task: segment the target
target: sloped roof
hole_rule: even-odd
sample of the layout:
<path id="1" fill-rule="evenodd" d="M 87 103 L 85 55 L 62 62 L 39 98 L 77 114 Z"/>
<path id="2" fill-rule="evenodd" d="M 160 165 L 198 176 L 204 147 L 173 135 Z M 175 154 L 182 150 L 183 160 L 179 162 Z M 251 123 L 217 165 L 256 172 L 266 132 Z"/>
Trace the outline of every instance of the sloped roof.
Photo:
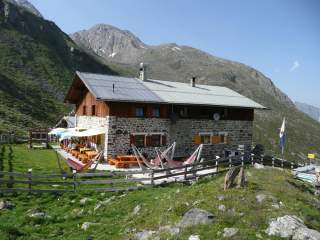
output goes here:
<path id="1" fill-rule="evenodd" d="M 264 109 L 265 107 L 246 97 L 228 88 L 224 87 L 204 85 L 197 85 L 193 87 L 186 83 L 150 79 L 145 81 L 136 78 L 132 78 L 115 76 L 89 73 L 77 72 L 77 74 L 91 93 L 98 99 L 108 101 L 150 102 L 176 104 L 206 105 L 219 106 L 226 106 L 250 108 Z"/>

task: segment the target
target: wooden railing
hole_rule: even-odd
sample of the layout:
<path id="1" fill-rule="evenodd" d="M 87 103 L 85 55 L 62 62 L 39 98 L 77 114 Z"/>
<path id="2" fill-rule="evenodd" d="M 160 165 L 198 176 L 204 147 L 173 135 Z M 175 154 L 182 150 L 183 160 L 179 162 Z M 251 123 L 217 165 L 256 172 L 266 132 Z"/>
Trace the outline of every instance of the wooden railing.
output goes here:
<path id="1" fill-rule="evenodd" d="M 33 193 L 34 192 L 40 193 L 44 192 L 61 193 L 68 192 L 91 191 L 126 191 L 139 189 L 154 186 L 160 184 L 157 182 L 165 183 L 166 179 L 176 178 L 181 182 L 191 181 L 202 177 L 216 175 L 224 172 L 228 170 L 233 166 L 246 165 L 253 165 L 257 163 L 274 167 L 288 168 L 291 169 L 299 166 L 291 162 L 274 158 L 266 159 L 268 158 L 255 156 L 247 157 L 243 155 L 233 157 L 223 158 L 215 160 L 201 162 L 184 166 L 153 170 L 148 169 L 139 171 L 98 172 L 76 173 L 76 172 L 65 174 L 34 174 L 31 169 L 27 173 L 15 172 L 0 172 L 0 193 L 21 192 Z M 142 177 L 135 177 L 136 174 L 142 174 Z M 41 188 L 40 186 L 46 186 Z"/>

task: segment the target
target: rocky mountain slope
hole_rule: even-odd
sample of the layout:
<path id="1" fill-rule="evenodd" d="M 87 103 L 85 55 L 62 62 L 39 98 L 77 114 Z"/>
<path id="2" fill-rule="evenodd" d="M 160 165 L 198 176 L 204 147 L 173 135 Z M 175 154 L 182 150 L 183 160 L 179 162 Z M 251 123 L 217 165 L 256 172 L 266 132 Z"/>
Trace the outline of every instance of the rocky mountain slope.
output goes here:
<path id="1" fill-rule="evenodd" d="M 25 7 L 21 7 L 6 0 L 0 0 L 0 116 L 0 132 L 9 132 L 13 131 L 22 134 L 30 127 L 41 127 L 50 126 L 54 123 L 69 110 L 63 103 L 63 99 L 65 92 L 71 81 L 75 70 L 81 69 L 84 71 L 90 71 L 115 74 L 108 67 L 100 63 L 93 57 L 87 54 L 77 47 L 71 39 L 56 26 L 53 22 L 47 21 L 30 12 L 25 10 Z"/>
<path id="2" fill-rule="evenodd" d="M 317 121 L 319 121 L 320 123 L 320 108 L 318 108 L 314 106 L 307 104 L 299 102 L 295 102 L 295 104 L 298 109 L 306 114 Z"/>
<path id="3" fill-rule="evenodd" d="M 270 109 L 265 111 L 257 111 L 255 125 L 255 142 L 264 144 L 271 153 L 279 154 L 278 139 L 278 133 L 283 117 L 286 117 L 288 122 L 287 131 L 287 143 L 286 156 L 292 158 L 298 158 L 299 155 L 304 155 L 310 151 L 319 151 L 320 141 L 320 124 L 306 116 L 298 110 L 288 96 L 276 87 L 271 80 L 258 71 L 253 68 L 240 63 L 216 57 L 198 49 L 186 46 L 179 46 L 173 43 L 155 46 L 151 46 L 144 43 L 137 37 L 128 31 L 119 29 L 109 25 L 99 24 L 90 29 L 71 34 L 71 38 L 81 47 L 104 58 L 107 63 L 121 64 L 127 66 L 131 70 L 131 75 L 137 75 L 138 63 L 143 62 L 148 63 L 148 76 L 157 79 L 171 80 L 184 82 L 188 82 L 192 76 L 197 76 L 197 83 L 216 85 L 223 85 L 235 90 L 246 96 L 252 98 Z"/>
<path id="4" fill-rule="evenodd" d="M 7 2 L 17 5 L 17 6 L 22 8 L 37 16 L 42 18 L 43 17 L 41 13 L 28 1 L 26 0 L 6 0 Z"/>

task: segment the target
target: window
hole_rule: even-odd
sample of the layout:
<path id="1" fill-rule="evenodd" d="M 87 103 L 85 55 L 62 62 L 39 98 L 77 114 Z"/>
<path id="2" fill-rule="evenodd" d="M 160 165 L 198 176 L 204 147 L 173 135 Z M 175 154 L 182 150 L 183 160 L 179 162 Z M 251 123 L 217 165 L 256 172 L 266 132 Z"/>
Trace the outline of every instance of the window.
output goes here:
<path id="1" fill-rule="evenodd" d="M 158 108 L 153 108 L 152 111 L 152 117 L 160 117 L 160 109 Z"/>
<path id="2" fill-rule="evenodd" d="M 136 108 L 136 109 L 135 113 L 136 117 L 144 117 L 145 113 L 144 115 L 144 108 L 140 107 Z"/>
<path id="3" fill-rule="evenodd" d="M 130 144 L 133 144 L 137 147 L 156 147 L 165 146 L 166 144 L 166 137 L 164 134 L 158 133 L 149 134 L 147 133 L 137 133 L 139 134 L 134 134 L 130 136 Z"/>
<path id="4" fill-rule="evenodd" d="M 94 105 L 92 105 L 91 111 L 92 109 L 92 114 L 90 115 L 95 116 L 96 114 L 96 106 Z"/>
<path id="5" fill-rule="evenodd" d="M 228 134 L 225 132 L 221 132 L 219 133 L 220 139 L 220 143 L 227 144 L 228 142 Z"/>
<path id="6" fill-rule="evenodd" d="M 150 141 L 147 142 L 147 146 L 156 147 L 162 146 L 161 145 L 161 135 L 157 135 L 156 134 L 148 136 L 148 140 Z"/>
<path id="7" fill-rule="evenodd" d="M 134 138 L 134 142 L 133 144 L 137 147 L 144 147 L 145 145 L 145 135 L 135 135 Z"/>
<path id="8" fill-rule="evenodd" d="M 211 135 L 209 134 L 201 134 L 200 137 L 200 143 L 205 144 L 211 144 Z"/>
<path id="9" fill-rule="evenodd" d="M 205 133 L 199 133 L 198 135 L 194 136 L 194 142 L 197 144 L 227 144 L 228 142 L 228 134 L 225 132 L 220 132 L 219 134 Z"/>
<path id="10" fill-rule="evenodd" d="M 86 106 L 83 106 L 83 115 L 86 115 Z"/>
<path id="11" fill-rule="evenodd" d="M 188 115 L 188 108 L 186 107 L 184 107 L 179 110 L 180 117 L 187 117 Z"/>

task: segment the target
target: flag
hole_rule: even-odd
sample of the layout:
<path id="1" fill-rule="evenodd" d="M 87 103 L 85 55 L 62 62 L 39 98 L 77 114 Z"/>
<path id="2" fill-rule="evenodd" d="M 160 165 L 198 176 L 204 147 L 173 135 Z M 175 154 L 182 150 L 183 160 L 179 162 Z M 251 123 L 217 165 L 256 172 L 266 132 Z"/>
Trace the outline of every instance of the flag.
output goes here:
<path id="1" fill-rule="evenodd" d="M 282 151 L 282 155 L 284 151 L 285 139 L 285 119 L 284 117 L 280 130 L 279 138 L 280 136 L 280 146 Z"/>

